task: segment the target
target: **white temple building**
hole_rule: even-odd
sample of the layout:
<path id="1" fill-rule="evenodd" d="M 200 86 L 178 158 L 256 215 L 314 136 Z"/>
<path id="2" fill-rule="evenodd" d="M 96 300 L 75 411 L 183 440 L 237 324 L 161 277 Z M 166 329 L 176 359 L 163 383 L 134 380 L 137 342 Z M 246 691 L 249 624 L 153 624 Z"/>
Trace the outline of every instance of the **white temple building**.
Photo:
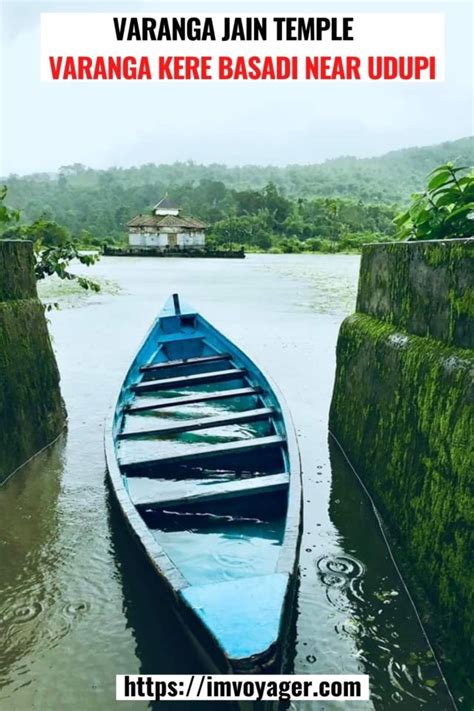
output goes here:
<path id="1" fill-rule="evenodd" d="M 168 249 L 175 249 L 204 248 L 206 224 L 194 218 L 182 216 L 180 208 L 166 195 L 161 201 L 154 206 L 151 214 L 138 215 L 127 223 L 129 231 L 129 246 L 133 248 Z"/>

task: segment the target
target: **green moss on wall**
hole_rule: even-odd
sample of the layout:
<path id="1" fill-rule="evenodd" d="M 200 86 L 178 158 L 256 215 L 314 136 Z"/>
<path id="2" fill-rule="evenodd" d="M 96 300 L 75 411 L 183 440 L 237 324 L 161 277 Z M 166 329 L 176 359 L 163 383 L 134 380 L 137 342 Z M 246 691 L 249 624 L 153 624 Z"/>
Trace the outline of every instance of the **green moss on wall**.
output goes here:
<path id="1" fill-rule="evenodd" d="M 408 560 L 414 577 L 439 613 L 439 623 L 461 648 L 467 649 L 474 636 L 474 570 L 472 566 L 472 552 L 474 548 L 474 504 L 472 493 L 474 375 L 474 355 L 472 351 L 449 347 L 431 338 L 414 336 L 364 314 L 356 314 L 345 321 L 341 327 L 337 350 L 337 374 L 330 415 L 330 426 L 372 494 L 390 530 L 394 533 Z"/>
<path id="2" fill-rule="evenodd" d="M 366 246 L 363 250 L 359 283 L 357 310 L 398 326 L 418 335 L 429 335 L 448 344 L 466 348 L 474 348 L 474 330 L 470 326 L 474 315 L 473 288 L 474 262 L 474 240 L 449 240 L 445 242 L 416 242 Z"/>
<path id="3" fill-rule="evenodd" d="M 0 347 L 0 482 L 31 456 L 54 439 L 64 427 L 65 413 L 59 387 L 59 375 L 47 328 L 43 307 L 36 296 L 36 288 L 33 271 L 32 244 L 17 242 L 0 242 Z"/>
<path id="4" fill-rule="evenodd" d="M 0 302 L 11 300 L 30 298 L 36 298 L 36 284 L 34 272 L 34 263 L 33 258 L 32 243 L 28 241 L 18 240 L 5 240 L 0 242 Z"/>
<path id="5" fill-rule="evenodd" d="M 370 245 L 364 249 L 360 272 L 357 312 L 342 324 L 338 340 L 336 378 L 330 414 L 330 428 L 369 489 L 388 527 L 422 612 L 429 617 L 433 610 L 437 621 L 430 626 L 442 641 L 441 649 L 457 658 L 455 666 L 459 670 L 465 666 L 474 633 L 474 570 L 471 563 L 474 546 L 474 509 L 472 464 L 474 455 L 474 240 L 452 240 L 448 242 L 401 243 L 386 245 Z"/>

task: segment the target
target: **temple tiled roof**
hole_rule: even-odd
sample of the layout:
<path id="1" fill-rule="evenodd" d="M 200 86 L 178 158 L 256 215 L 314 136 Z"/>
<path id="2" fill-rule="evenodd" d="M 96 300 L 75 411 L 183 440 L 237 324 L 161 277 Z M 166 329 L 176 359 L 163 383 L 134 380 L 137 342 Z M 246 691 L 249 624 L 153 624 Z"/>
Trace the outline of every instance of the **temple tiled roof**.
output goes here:
<path id="1" fill-rule="evenodd" d="M 171 199 L 166 194 L 165 197 L 154 206 L 153 210 L 159 209 L 163 209 L 178 210 L 180 209 L 178 205 Z"/>
<path id="2" fill-rule="evenodd" d="M 127 227 L 178 227 L 190 229 L 204 229 L 208 226 L 203 222 L 194 218 L 186 217 L 179 215 L 153 215 L 148 214 L 144 215 L 139 215 L 135 217 L 127 223 Z"/>

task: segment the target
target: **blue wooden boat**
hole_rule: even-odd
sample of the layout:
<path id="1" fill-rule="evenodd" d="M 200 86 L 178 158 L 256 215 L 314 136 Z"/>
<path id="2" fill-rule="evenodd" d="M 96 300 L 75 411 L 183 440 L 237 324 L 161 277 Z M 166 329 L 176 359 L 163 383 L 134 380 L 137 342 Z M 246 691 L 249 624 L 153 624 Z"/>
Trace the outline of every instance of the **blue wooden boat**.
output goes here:
<path id="1" fill-rule="evenodd" d="M 121 511 L 161 582 L 181 620 L 211 671 L 256 673 L 286 669 L 286 653 L 293 615 L 302 515 L 300 460 L 294 427 L 280 394 L 250 359 L 192 308 L 182 305 L 175 294 L 166 303 L 139 350 L 127 374 L 106 427 L 105 446 L 109 477 Z"/>

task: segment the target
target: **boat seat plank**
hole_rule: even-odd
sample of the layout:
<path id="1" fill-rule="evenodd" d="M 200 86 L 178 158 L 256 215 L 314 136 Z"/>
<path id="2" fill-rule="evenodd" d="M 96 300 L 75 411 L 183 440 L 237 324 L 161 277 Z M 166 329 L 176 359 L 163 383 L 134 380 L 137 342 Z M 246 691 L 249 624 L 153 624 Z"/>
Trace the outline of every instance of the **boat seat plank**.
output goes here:
<path id="1" fill-rule="evenodd" d="M 248 372 L 243 368 L 232 368 L 232 369 L 216 371 L 185 376 L 146 381 L 133 385 L 133 391 L 138 392 L 161 390 L 172 390 L 176 388 L 186 387 L 200 384 L 204 384 L 229 380 L 241 379 Z"/>
<path id="2" fill-rule="evenodd" d="M 126 473 L 145 468 L 150 468 L 156 466 L 174 464 L 178 464 L 191 461 L 201 461 L 216 457 L 257 451 L 286 445 L 286 439 L 278 435 L 269 436 L 242 440 L 221 444 L 191 447 L 188 451 L 180 453 L 170 454 L 159 458 L 134 461 L 129 461 L 123 460 L 119 462 L 121 467 Z"/>
<path id="3" fill-rule="evenodd" d="M 173 360 L 160 363 L 145 365 L 139 369 L 143 372 L 149 372 L 160 371 L 175 367 L 184 366 L 199 365 L 201 364 L 224 360 L 228 360 L 232 357 L 230 353 L 217 353 L 219 354 L 183 359 Z"/>
<path id="4" fill-rule="evenodd" d="M 261 387 L 250 387 L 239 388 L 219 391 L 212 393 L 206 393 L 162 399 L 144 403 L 132 404 L 124 409 L 127 414 L 150 410 L 174 407 L 191 404 L 210 401 L 227 399 L 236 397 L 255 396 L 262 392 Z"/>
<path id="5" fill-rule="evenodd" d="M 159 338 L 159 344 L 167 344 L 175 342 L 201 342 L 205 341 L 205 337 L 202 335 L 194 335 L 188 332 L 173 332 L 169 334 L 161 334 Z"/>
<path id="6" fill-rule="evenodd" d="M 182 483 L 178 486 L 164 488 L 162 481 L 150 479 L 141 479 L 131 478 L 128 482 L 129 491 L 132 501 L 137 508 L 162 508 L 179 504 L 193 504 L 233 498 L 238 498 L 263 494 L 270 494 L 287 488 L 289 484 L 289 473 L 255 476 L 251 478 L 207 484 L 196 484 Z"/>
<path id="7" fill-rule="evenodd" d="M 156 428 L 145 430 L 124 430 L 117 436 L 121 439 L 153 435 L 175 434 L 223 426 L 268 419 L 274 414 L 274 408 L 261 408 L 253 409 L 240 412 L 234 412 L 224 415 L 194 419 L 184 420 L 180 422 L 166 425 Z"/>

